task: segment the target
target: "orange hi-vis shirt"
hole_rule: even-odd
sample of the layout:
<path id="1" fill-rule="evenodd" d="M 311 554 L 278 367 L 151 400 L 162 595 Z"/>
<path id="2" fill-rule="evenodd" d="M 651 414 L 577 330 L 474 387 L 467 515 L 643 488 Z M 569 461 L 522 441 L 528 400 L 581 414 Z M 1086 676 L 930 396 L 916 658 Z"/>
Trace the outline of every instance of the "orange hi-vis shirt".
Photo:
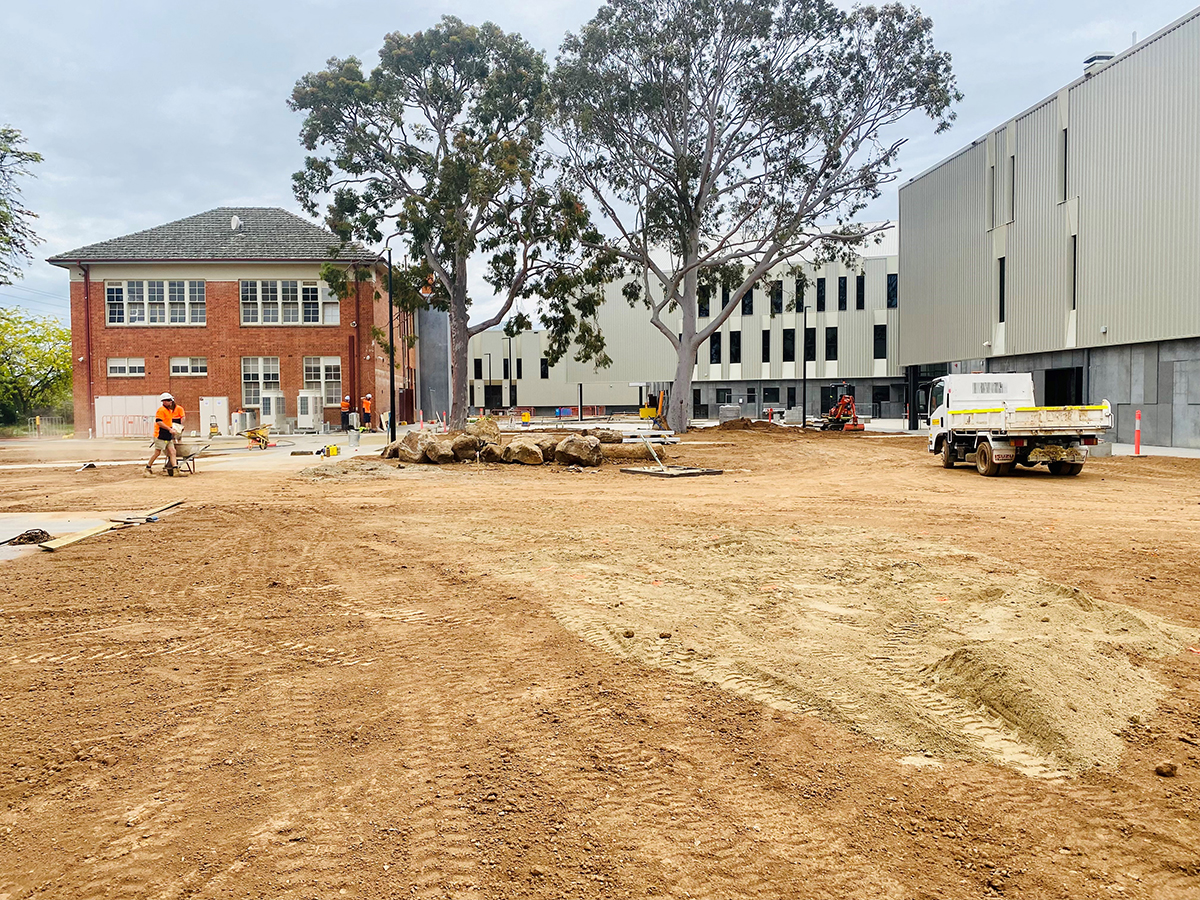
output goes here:
<path id="1" fill-rule="evenodd" d="M 160 406 L 156 413 L 156 418 L 154 436 L 156 439 L 169 440 L 171 436 L 170 430 L 173 422 L 173 412 L 164 406 Z"/>
<path id="2" fill-rule="evenodd" d="M 371 412 L 372 402 L 370 399 L 364 398 L 362 402 L 363 406 L 364 413 L 369 415 Z"/>
<path id="3" fill-rule="evenodd" d="M 348 412 L 350 408 L 349 400 L 343 400 L 341 403 L 341 411 Z"/>
<path id="4" fill-rule="evenodd" d="M 172 411 L 172 420 L 176 423 L 182 422 L 185 417 L 185 412 L 183 407 L 177 403 Z"/>

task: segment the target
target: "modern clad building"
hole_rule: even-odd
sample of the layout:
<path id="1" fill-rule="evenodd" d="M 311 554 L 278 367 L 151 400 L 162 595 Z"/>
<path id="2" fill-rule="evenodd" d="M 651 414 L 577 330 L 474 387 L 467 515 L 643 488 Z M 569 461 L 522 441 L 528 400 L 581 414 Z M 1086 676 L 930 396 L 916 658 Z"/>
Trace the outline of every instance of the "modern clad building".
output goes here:
<path id="1" fill-rule="evenodd" d="M 904 374 L 896 359 L 899 283 L 896 230 L 892 228 L 861 248 L 858 264 L 801 265 L 802 277 L 780 268 L 742 298 L 723 325 L 700 347 L 693 373 L 692 405 L 695 418 L 716 418 L 719 405 L 739 404 L 745 416 L 760 416 L 767 410 L 798 409 L 806 398 L 808 416 L 832 406 L 841 392 L 853 393 L 863 414 L 899 418 L 904 410 Z M 543 413 L 562 406 L 585 406 L 603 406 L 607 410 L 632 410 L 656 390 L 669 387 L 674 375 L 675 349 L 650 323 L 648 310 L 641 306 L 629 307 L 618 285 L 612 285 L 598 316 L 613 365 L 602 370 L 568 357 L 552 367 L 544 357 L 546 334 L 536 331 L 509 338 L 497 330 L 476 335 L 470 342 L 472 406 L 490 408 L 528 407 Z M 731 300 L 728 292 L 719 289 L 700 296 L 697 329 L 705 329 Z M 677 313 L 670 324 L 679 330 Z"/>
<path id="2" fill-rule="evenodd" d="M 897 354 L 913 388 L 922 378 L 947 371 L 1033 371 L 1038 403 L 1112 402 L 1118 441 L 1132 441 L 1135 412 L 1141 409 L 1144 442 L 1200 448 L 1200 278 L 1195 274 L 1200 243 L 1200 12 L 1199 8 L 1120 54 L 1099 54 L 1088 60 L 1084 75 L 901 187 L 899 270 L 906 298 Z"/>

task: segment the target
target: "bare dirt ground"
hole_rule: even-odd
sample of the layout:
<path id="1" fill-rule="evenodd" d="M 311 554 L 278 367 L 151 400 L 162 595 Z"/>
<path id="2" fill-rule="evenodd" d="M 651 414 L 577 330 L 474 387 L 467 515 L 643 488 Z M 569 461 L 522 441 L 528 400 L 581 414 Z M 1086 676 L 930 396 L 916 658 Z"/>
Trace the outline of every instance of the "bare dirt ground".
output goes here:
<path id="1" fill-rule="evenodd" d="M 725 469 L 720 477 L 657 479 L 621 474 L 616 464 L 577 474 L 552 466 L 392 466 L 366 460 L 285 459 L 275 466 L 205 466 L 191 479 L 147 478 L 131 467 L 0 470 L 0 514 L 57 512 L 90 517 L 187 500 L 159 521 L 0 563 L 0 898 L 364 897 L 1037 898 L 1200 897 L 1200 460 L 1094 459 L 1076 479 L 1023 470 L 1000 480 L 942 468 L 916 438 L 707 430 L 688 435 L 670 461 Z M 5 447 L 0 464 L 41 458 L 37 449 Z"/>

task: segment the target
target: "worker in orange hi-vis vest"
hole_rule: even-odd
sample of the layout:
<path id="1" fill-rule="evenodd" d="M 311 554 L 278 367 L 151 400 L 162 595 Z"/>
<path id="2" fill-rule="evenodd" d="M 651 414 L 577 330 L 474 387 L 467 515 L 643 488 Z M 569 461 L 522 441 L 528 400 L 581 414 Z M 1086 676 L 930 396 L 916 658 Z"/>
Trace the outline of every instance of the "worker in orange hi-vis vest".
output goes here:
<path id="1" fill-rule="evenodd" d="M 164 450 L 167 456 L 166 474 L 174 476 L 176 468 L 176 452 L 173 427 L 173 411 L 176 405 L 173 396 L 167 392 L 160 394 L 160 406 L 157 411 L 154 424 L 153 445 L 154 451 L 145 468 L 148 475 L 152 470 L 152 465 Z"/>
<path id="2" fill-rule="evenodd" d="M 366 430 L 371 431 L 372 417 L 372 395 L 368 392 L 362 402 L 363 414 L 363 421 L 362 423 Z"/>
<path id="3" fill-rule="evenodd" d="M 350 415 L 350 399 L 349 395 L 345 395 L 341 403 L 341 426 L 343 431 L 349 431 L 350 423 L 349 417 Z"/>

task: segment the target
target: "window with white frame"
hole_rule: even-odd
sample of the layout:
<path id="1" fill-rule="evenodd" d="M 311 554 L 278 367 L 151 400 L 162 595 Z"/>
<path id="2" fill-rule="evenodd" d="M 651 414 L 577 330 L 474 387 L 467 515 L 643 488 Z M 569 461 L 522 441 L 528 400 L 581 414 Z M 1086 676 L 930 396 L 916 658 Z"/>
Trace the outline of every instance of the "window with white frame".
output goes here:
<path id="1" fill-rule="evenodd" d="M 170 359 L 170 375 L 175 376 L 204 376 L 208 373 L 206 357 L 180 357 Z"/>
<path id="2" fill-rule="evenodd" d="M 108 376 L 113 377 L 145 377 L 145 358 L 108 358 L 107 363 Z"/>
<path id="3" fill-rule="evenodd" d="M 205 281 L 201 280 L 132 280 L 105 282 L 107 325 L 163 326 L 206 325 Z"/>
<path id="4" fill-rule="evenodd" d="M 242 405 L 247 408 L 260 406 L 262 391 L 277 391 L 281 389 L 280 380 L 279 357 L 242 357 Z"/>
<path id="5" fill-rule="evenodd" d="M 340 357 L 304 357 L 304 390 L 322 391 L 324 406 L 340 406 L 342 395 L 342 386 Z"/>
<path id="6" fill-rule="evenodd" d="M 147 320 L 149 324 L 165 324 L 167 320 L 167 315 L 165 297 L 165 285 L 163 281 L 152 280 L 146 282 L 148 315 Z"/>
<path id="7" fill-rule="evenodd" d="M 337 325 L 341 321 L 338 299 L 330 294 L 327 287 L 316 282 L 303 282 L 292 280 L 241 280 L 240 287 L 241 325 Z"/>

